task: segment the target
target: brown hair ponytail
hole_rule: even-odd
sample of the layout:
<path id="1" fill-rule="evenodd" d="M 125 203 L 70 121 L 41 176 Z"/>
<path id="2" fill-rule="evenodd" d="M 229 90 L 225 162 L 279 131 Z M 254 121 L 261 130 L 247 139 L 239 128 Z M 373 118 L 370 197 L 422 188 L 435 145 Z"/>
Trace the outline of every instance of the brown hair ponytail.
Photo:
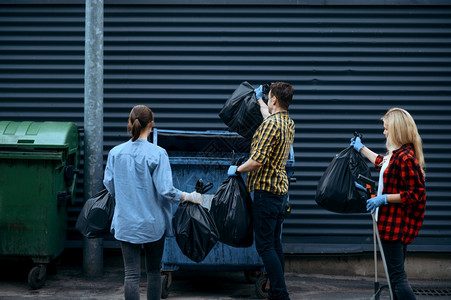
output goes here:
<path id="1" fill-rule="evenodd" d="M 127 127 L 128 132 L 132 135 L 132 141 L 136 141 L 140 135 L 142 130 L 146 128 L 154 119 L 153 113 L 151 109 L 144 105 L 138 105 L 133 107 L 131 111 L 128 119 L 129 123 Z"/>

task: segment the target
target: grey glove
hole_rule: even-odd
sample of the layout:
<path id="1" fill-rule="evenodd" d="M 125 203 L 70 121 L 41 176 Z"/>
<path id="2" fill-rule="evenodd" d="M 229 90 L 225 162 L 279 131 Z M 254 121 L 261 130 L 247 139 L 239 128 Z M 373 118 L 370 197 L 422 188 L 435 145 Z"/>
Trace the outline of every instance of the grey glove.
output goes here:
<path id="1" fill-rule="evenodd" d="M 186 193 L 185 196 L 184 201 L 187 201 L 196 204 L 200 204 L 202 200 L 202 195 L 200 193 L 196 192 L 191 192 L 193 193 Z"/>

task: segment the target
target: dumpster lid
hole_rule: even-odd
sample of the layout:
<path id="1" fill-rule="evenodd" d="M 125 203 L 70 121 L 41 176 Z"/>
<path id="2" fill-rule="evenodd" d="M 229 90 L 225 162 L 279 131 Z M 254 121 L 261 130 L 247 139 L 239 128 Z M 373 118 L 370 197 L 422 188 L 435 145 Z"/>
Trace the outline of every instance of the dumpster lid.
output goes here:
<path id="1" fill-rule="evenodd" d="M 24 122 L 0 121 L 0 147 L 5 148 L 27 147 L 30 148 L 56 148 L 60 149 L 65 148 L 69 148 L 69 152 L 75 151 L 78 147 L 78 129 L 76 124 L 71 122 L 32 122 L 28 121 Z"/>
<path id="2" fill-rule="evenodd" d="M 250 149 L 250 141 L 234 132 L 220 131 L 213 130 L 205 131 L 195 131 L 173 130 L 169 130 L 153 128 L 153 133 L 152 142 L 162 147 L 167 151 L 196 152 L 205 152 L 226 153 L 234 151 L 237 153 L 248 153 Z"/>

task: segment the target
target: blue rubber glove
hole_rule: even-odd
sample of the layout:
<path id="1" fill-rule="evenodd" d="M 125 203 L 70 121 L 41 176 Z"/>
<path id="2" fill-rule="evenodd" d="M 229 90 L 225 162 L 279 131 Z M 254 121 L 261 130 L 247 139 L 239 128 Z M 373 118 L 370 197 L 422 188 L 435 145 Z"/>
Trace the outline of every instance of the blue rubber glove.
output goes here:
<path id="1" fill-rule="evenodd" d="M 379 206 L 388 204 L 387 199 L 387 195 L 385 194 L 383 195 L 377 196 L 373 198 L 368 199 L 367 202 L 367 211 L 371 211 L 371 214 L 373 214 Z"/>
<path id="2" fill-rule="evenodd" d="M 254 89 L 254 91 L 256 95 L 257 100 L 260 99 L 262 99 L 263 95 L 263 88 L 261 84 L 258 88 Z"/>
<path id="3" fill-rule="evenodd" d="M 360 150 L 364 147 L 365 147 L 362 143 L 360 137 L 354 137 L 356 138 L 352 138 L 351 141 L 350 146 L 353 146 L 356 151 L 359 152 L 360 152 Z"/>
<path id="4" fill-rule="evenodd" d="M 361 190 L 367 192 L 367 188 L 363 187 L 363 186 L 356 182 L 355 181 L 355 186 L 356 188 Z"/>
<path id="5" fill-rule="evenodd" d="M 228 170 L 228 176 L 237 176 L 236 169 L 237 171 L 238 166 L 234 165 L 231 165 Z"/>

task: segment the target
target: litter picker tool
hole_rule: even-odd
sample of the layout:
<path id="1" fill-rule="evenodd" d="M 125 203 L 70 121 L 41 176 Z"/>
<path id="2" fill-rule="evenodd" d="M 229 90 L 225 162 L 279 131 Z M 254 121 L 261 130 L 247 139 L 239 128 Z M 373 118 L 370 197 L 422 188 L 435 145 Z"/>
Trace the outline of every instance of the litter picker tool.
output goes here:
<path id="1" fill-rule="evenodd" d="M 371 214 L 373 222 L 373 231 L 374 253 L 375 279 L 374 286 L 374 294 L 371 298 L 371 300 L 378 300 L 383 289 L 388 286 L 390 294 L 390 299 L 393 299 L 393 294 L 391 286 L 388 272 L 384 253 L 379 234 L 377 225 L 376 216 L 376 212 Z M 368 194 L 368 198 L 372 198 L 376 196 L 377 190 L 377 182 L 360 174 L 359 173 L 357 180 L 361 183 L 365 184 L 364 186 L 366 189 Z M 380 286 L 378 279 L 377 262 L 377 246 L 378 244 L 381 255 L 388 285 Z"/>

